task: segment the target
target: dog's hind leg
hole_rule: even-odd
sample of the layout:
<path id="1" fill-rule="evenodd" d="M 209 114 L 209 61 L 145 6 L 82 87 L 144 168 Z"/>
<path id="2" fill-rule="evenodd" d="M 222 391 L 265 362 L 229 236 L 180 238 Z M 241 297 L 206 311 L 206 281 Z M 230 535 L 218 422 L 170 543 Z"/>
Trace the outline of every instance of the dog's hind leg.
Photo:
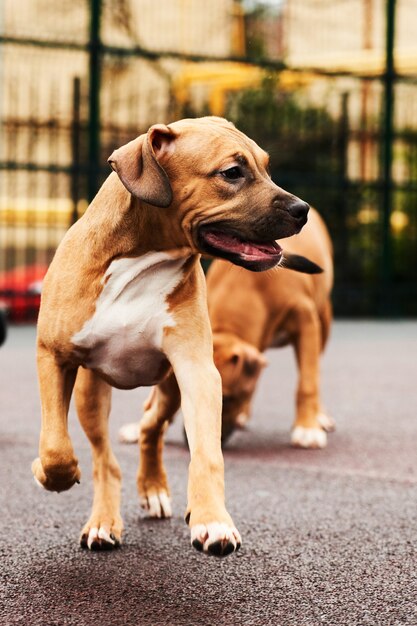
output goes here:
<path id="1" fill-rule="evenodd" d="M 54 355 L 41 345 L 38 346 L 38 371 L 40 392 L 42 408 L 42 422 L 39 447 L 39 457 L 32 462 L 32 471 L 37 482 L 47 490 L 59 492 L 70 489 L 74 483 L 80 481 L 80 472 L 68 432 L 67 423 L 68 410 L 77 370 L 63 368 L 58 364 Z"/>
<path id="2" fill-rule="evenodd" d="M 75 394 L 76 406 L 80 422 L 91 444 L 93 460 L 94 497 L 91 516 L 85 525 L 81 533 L 81 546 L 94 550 L 105 550 L 114 548 L 120 544 L 123 526 L 120 511 L 121 471 L 110 445 L 108 429 L 108 421 L 111 404 L 111 387 L 96 374 L 89 370 L 80 368 L 77 377 L 75 388 Z"/>
<path id="3" fill-rule="evenodd" d="M 298 305 L 292 313 L 294 320 L 296 317 L 297 334 L 295 338 L 295 350 L 299 372 L 299 377 L 297 393 L 297 413 L 291 436 L 291 445 L 304 448 L 324 448 L 327 443 L 327 436 L 319 421 L 320 412 L 319 387 L 319 361 L 321 349 L 321 325 L 314 303 L 306 300 Z"/>
<path id="4" fill-rule="evenodd" d="M 333 315 L 331 299 L 329 298 L 324 305 L 320 312 L 321 334 L 321 350 L 324 351 L 328 341 L 330 333 Z"/>
<path id="5" fill-rule="evenodd" d="M 332 311 L 332 306 L 330 298 L 329 298 L 320 312 L 321 332 L 321 349 L 323 353 L 329 338 L 331 327 L 333 314 Z M 330 417 L 322 406 L 320 406 L 320 410 L 318 420 L 323 429 L 327 432 L 331 432 L 335 430 L 336 426 L 335 420 L 331 416 Z"/>
<path id="6" fill-rule="evenodd" d="M 137 483 L 141 506 L 146 509 L 151 517 L 158 518 L 167 518 L 172 516 L 169 487 L 166 473 L 163 462 L 163 456 L 164 434 L 169 422 L 173 419 L 180 405 L 180 395 L 175 376 L 171 373 L 168 377 L 152 389 L 150 396 L 144 406 L 145 411 L 139 425 L 139 437 L 140 459 L 137 477 Z"/>

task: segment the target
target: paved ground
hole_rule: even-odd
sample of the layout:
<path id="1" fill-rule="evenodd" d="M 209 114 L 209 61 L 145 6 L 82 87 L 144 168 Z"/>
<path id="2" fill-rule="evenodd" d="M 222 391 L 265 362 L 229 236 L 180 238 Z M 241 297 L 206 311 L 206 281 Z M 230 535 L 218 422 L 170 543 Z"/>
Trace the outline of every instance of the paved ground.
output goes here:
<path id="1" fill-rule="evenodd" d="M 31 479 L 30 464 L 36 453 L 39 427 L 39 406 L 35 373 L 33 328 L 11 329 L 7 344 L 0 349 L 0 525 L 0 624 L 96 626 L 130 625 L 151 626 L 305 626 L 417 625 L 417 323 L 337 322 L 323 365 L 323 393 L 328 410 L 337 420 L 338 429 L 325 451 L 291 450 L 288 445 L 288 433 L 293 413 L 295 370 L 290 350 L 270 352 L 270 366 L 265 372 L 259 391 L 250 430 L 234 436 L 225 452 L 228 506 L 243 536 L 242 551 L 223 560 L 204 557 L 189 547 L 188 531 L 182 519 L 185 503 L 188 452 L 183 445 L 180 419 L 171 429 L 166 455 L 175 511 L 171 521 L 148 522 L 139 510 L 135 489 L 137 449 L 114 444 L 124 475 L 123 513 L 126 529 L 124 546 L 115 553 L 89 553 L 78 548 L 77 537 L 90 508 L 91 477 L 89 447 L 73 414 L 69 422 L 83 473 L 82 482 L 67 493 L 58 495 L 40 491 Z M 119 425 L 138 416 L 144 391 L 115 392 L 112 425 L 114 440 Z"/>

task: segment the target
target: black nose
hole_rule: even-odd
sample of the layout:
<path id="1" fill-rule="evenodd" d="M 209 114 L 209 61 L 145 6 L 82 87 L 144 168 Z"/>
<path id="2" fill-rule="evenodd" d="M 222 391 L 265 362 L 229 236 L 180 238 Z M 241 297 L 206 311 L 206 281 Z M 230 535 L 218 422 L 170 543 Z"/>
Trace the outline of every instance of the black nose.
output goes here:
<path id="1" fill-rule="evenodd" d="M 306 223 L 307 219 L 308 212 L 310 207 L 307 203 L 298 199 L 288 206 L 288 211 L 293 218 L 301 222 Z"/>

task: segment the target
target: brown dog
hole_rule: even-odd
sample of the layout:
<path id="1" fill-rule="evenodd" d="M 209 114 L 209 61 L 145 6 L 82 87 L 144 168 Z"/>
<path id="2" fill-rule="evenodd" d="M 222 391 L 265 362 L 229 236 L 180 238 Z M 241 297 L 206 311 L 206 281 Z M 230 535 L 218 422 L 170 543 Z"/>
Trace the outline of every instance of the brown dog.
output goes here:
<path id="1" fill-rule="evenodd" d="M 305 255 L 323 268 L 325 272 L 314 276 L 281 269 L 259 274 L 254 274 L 229 265 L 220 260 L 213 261 L 207 276 L 208 303 L 214 343 L 214 361 L 221 375 L 223 387 L 223 410 L 222 435 L 225 440 L 236 427 L 243 427 L 249 418 L 251 403 L 258 379 L 266 360 L 262 353 L 268 347 L 292 344 L 295 350 L 299 372 L 296 417 L 292 432 L 291 441 L 293 445 L 305 448 L 323 448 L 327 440 L 326 431 L 333 427 L 333 420 L 324 413 L 319 399 L 319 358 L 328 337 L 332 318 L 330 295 L 333 276 L 331 241 L 324 224 L 317 212 L 310 209 L 308 222 L 300 234 L 286 241 L 286 250 L 293 253 Z"/>
<path id="2" fill-rule="evenodd" d="M 212 336 L 207 310 L 205 280 L 199 262 L 200 252 L 224 258 L 253 271 L 269 270 L 284 258 L 275 240 L 298 233 L 307 220 L 308 205 L 275 185 L 268 174 L 268 155 L 233 125 L 219 118 L 204 118 L 151 127 L 147 133 L 115 151 L 109 160 L 114 169 L 83 216 L 68 232 L 59 247 L 44 282 L 38 329 L 38 366 L 42 411 L 39 457 L 31 466 L 36 480 L 50 491 L 64 491 L 80 480 L 80 472 L 67 427 L 67 414 L 74 383 L 78 415 L 93 449 L 94 500 L 91 516 L 81 532 L 81 545 L 95 550 L 115 547 L 121 541 L 122 521 L 120 514 L 120 470 L 110 446 L 107 423 L 110 409 L 111 387 L 128 388 L 159 383 L 152 392 L 141 425 L 138 488 L 143 506 L 156 518 L 171 515 L 167 478 L 162 461 L 163 435 L 166 424 L 181 403 L 191 455 L 186 518 L 191 528 L 191 541 L 197 549 L 221 556 L 239 548 L 241 539 L 225 506 L 223 459 L 221 451 L 221 380 L 213 362 Z"/>

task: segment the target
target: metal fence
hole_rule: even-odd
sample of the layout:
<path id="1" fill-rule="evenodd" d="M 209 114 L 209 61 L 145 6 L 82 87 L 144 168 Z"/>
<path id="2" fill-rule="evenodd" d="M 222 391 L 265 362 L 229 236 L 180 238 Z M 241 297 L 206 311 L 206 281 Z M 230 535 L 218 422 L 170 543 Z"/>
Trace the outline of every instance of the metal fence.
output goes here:
<path id="1" fill-rule="evenodd" d="M 15 319 L 36 318 L 39 282 L 65 230 L 83 213 L 108 171 L 106 160 L 113 149 L 145 131 L 152 122 L 168 122 L 181 116 L 211 113 L 226 115 L 271 153 L 274 180 L 318 208 L 326 220 L 334 242 L 336 273 L 334 308 L 337 315 L 417 315 L 417 77 L 410 71 L 403 75 L 395 70 L 394 21 L 402 9 L 402 1 L 387 0 L 383 38 L 386 48 L 382 71 L 333 70 L 285 64 L 285 1 L 273 21 L 262 14 L 262 4 L 216 0 L 209 4 L 196 0 L 162 0 L 158 5 L 147 0 L 63 0 L 59 4 L 48 0 L 20 0 L 19 12 L 14 1 L 5 0 L 6 14 L 0 17 L 0 122 L 0 299 L 6 301 Z"/>

